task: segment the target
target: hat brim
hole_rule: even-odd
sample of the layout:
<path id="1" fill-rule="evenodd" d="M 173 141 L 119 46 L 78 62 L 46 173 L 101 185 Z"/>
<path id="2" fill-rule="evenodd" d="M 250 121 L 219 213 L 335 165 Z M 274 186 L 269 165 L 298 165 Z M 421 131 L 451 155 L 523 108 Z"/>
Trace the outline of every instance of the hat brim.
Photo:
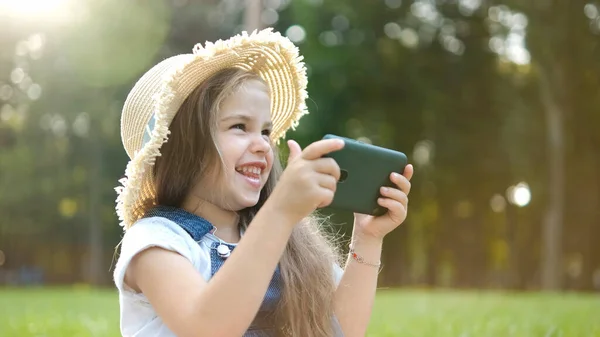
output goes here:
<path id="1" fill-rule="evenodd" d="M 193 53 L 174 56 L 159 63 L 143 75 L 130 92 L 124 104 L 121 121 L 121 135 L 124 147 L 130 159 L 120 186 L 115 189 L 118 195 L 116 209 L 121 225 L 125 230 L 142 217 L 147 206 L 154 203 L 155 193 L 152 176 L 152 167 L 160 153 L 160 148 L 168 139 L 170 123 L 189 94 L 207 79 L 222 69 L 231 68 L 238 68 L 253 72 L 260 76 L 269 87 L 271 102 L 271 116 L 273 124 L 272 139 L 276 144 L 290 128 L 294 129 L 302 116 L 308 113 L 305 103 L 306 97 L 306 69 L 296 46 L 290 41 L 269 28 L 252 34 L 243 33 L 224 41 L 208 42 L 203 46 L 199 44 L 194 47 Z"/>

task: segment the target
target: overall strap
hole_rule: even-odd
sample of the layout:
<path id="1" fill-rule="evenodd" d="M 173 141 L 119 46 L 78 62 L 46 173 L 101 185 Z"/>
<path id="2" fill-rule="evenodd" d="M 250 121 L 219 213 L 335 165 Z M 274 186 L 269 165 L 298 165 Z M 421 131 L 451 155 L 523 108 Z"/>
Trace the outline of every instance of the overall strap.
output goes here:
<path id="1" fill-rule="evenodd" d="M 153 208 L 146 213 L 145 217 L 162 217 L 172 221 L 185 230 L 196 242 L 200 242 L 202 238 L 216 228 L 206 219 L 197 215 L 176 207 L 159 205 Z M 282 281 L 279 266 L 277 266 L 266 293 L 260 309 L 261 312 L 268 312 L 274 310 L 277 303 L 281 295 L 282 285 Z M 217 249 L 218 245 L 226 245 L 232 252 L 237 246 L 215 241 L 210 243 L 211 277 L 222 267 L 227 257 L 219 255 Z"/>
<path id="2" fill-rule="evenodd" d="M 146 212 L 145 218 L 152 217 L 162 217 L 172 221 L 181 227 L 197 242 L 201 240 L 204 236 L 215 228 L 209 221 L 195 214 L 186 211 L 180 208 L 168 206 L 157 206 Z"/>

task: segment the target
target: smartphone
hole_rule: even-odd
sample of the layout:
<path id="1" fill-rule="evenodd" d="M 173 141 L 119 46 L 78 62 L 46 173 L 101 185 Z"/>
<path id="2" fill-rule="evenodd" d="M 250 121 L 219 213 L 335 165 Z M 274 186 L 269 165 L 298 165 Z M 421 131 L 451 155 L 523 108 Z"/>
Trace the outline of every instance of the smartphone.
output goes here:
<path id="1" fill-rule="evenodd" d="M 334 159 L 340 167 L 341 173 L 333 200 L 329 207 L 336 209 L 377 216 L 385 214 L 387 209 L 377 204 L 377 200 L 381 195 L 379 189 L 383 186 L 398 188 L 390 179 L 391 172 L 403 173 L 408 162 L 407 157 L 404 153 L 351 139 L 330 134 L 326 134 L 322 139 L 343 139 L 345 144 L 342 149 L 325 155 Z"/>

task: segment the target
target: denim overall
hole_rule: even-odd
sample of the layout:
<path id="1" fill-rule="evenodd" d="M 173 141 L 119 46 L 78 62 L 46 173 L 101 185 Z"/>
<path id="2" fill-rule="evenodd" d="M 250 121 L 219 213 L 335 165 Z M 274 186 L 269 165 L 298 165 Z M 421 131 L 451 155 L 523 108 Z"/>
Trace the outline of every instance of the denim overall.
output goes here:
<path id="1" fill-rule="evenodd" d="M 242 337 L 263 337 L 276 336 L 272 320 L 272 314 L 280 297 L 281 291 L 281 277 L 278 265 L 271 280 L 263 301 L 255 318 L 251 325 Z M 169 219 L 180 226 L 192 237 L 194 241 L 199 242 L 203 237 L 212 232 L 215 228 L 212 224 L 202 217 L 193 214 L 179 208 L 164 206 L 157 206 L 148 212 L 145 217 L 153 217 L 157 216 Z M 227 245 L 232 252 L 235 246 L 216 241 L 211 243 L 211 250 L 210 254 L 211 264 L 211 278 L 215 274 L 224 263 L 226 258 L 221 258 L 217 252 L 217 247 L 221 244 Z"/>

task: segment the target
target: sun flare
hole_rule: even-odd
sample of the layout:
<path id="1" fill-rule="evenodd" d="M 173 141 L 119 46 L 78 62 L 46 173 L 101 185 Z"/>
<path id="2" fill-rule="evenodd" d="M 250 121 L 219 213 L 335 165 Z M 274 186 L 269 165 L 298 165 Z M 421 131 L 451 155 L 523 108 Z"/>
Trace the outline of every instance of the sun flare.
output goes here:
<path id="1" fill-rule="evenodd" d="M 66 8 L 69 0 L 0 0 L 0 12 L 10 14 L 8 15 L 23 17 L 58 16 L 62 14 Z"/>

